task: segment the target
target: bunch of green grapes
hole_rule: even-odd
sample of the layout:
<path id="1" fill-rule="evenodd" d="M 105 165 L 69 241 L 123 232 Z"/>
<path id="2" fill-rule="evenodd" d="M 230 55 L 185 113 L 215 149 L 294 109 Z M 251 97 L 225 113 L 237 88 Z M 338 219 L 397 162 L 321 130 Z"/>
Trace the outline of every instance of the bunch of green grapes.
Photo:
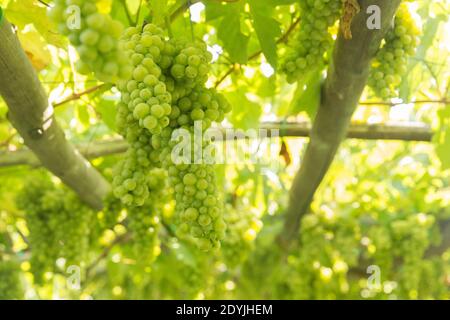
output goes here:
<path id="1" fill-rule="evenodd" d="M 221 252 L 224 257 L 224 260 L 227 265 L 231 267 L 235 267 L 242 264 L 253 250 L 255 245 L 254 239 L 255 240 L 262 227 L 262 223 L 251 209 L 246 208 L 239 210 L 228 205 L 225 212 L 224 218 L 227 228 L 223 242 Z"/>
<path id="2" fill-rule="evenodd" d="M 140 29 L 131 27 L 126 30 L 122 38 L 122 45 L 128 52 L 134 67 L 130 78 L 119 80 L 118 87 L 121 93 L 121 101 L 118 106 L 116 121 L 119 131 L 131 145 L 125 157 L 115 168 L 113 186 L 115 196 L 121 199 L 126 206 L 143 206 L 150 194 L 148 182 L 151 177 L 151 169 L 158 166 L 159 155 L 151 145 L 152 137 L 160 135 L 163 129 L 169 125 L 169 116 L 171 112 L 171 96 L 168 92 L 165 83 L 161 81 L 162 72 L 157 63 L 161 61 L 161 52 L 165 47 L 165 41 L 162 30 L 154 25 L 149 24 Z"/>
<path id="3" fill-rule="evenodd" d="M 446 276 L 448 273 L 449 264 L 447 259 L 447 261 L 440 257 L 436 257 L 432 259 L 426 259 L 421 260 L 420 265 L 420 281 L 418 286 L 415 292 L 420 293 L 419 297 L 422 299 L 436 299 L 443 300 L 448 299 L 448 280 Z M 407 274 L 408 273 L 404 272 L 402 278 L 407 279 Z M 436 279 L 436 281 L 430 281 L 430 279 Z M 407 270 L 401 270 L 403 271 L 409 271 Z"/>
<path id="4" fill-rule="evenodd" d="M 358 266 L 359 260 L 359 251 L 355 248 L 358 248 L 360 237 L 358 230 L 358 221 L 352 217 L 340 217 L 337 219 L 329 219 L 326 212 L 320 211 L 316 213 L 305 215 L 302 220 L 300 240 L 301 246 L 296 261 L 292 264 L 296 267 L 298 274 L 306 275 L 296 279 L 292 283 L 296 298 L 312 298 L 319 299 L 342 298 L 347 294 L 348 290 L 347 273 L 350 267 Z M 313 290 L 304 290 L 312 285 Z"/>
<path id="5" fill-rule="evenodd" d="M 384 44 L 377 54 L 374 60 L 371 72 L 369 77 L 368 84 L 376 95 L 383 99 L 388 99 L 398 96 L 397 90 L 403 76 L 407 69 L 408 58 L 414 55 L 419 42 L 420 30 L 415 20 L 408 9 L 407 4 L 402 3 L 399 8 L 394 20 L 394 26 L 387 33 Z"/>
<path id="6" fill-rule="evenodd" d="M 24 293 L 20 277 L 20 266 L 16 263 L 12 261 L 0 260 L 0 300 L 13 300 L 24 299 Z"/>
<path id="7" fill-rule="evenodd" d="M 198 86 L 197 86 L 187 95 L 179 99 L 173 104 L 172 111 L 169 117 L 170 119 L 170 126 L 175 129 L 180 127 L 189 128 L 194 127 L 196 121 L 201 121 L 202 129 L 203 130 L 210 128 L 212 123 L 216 122 L 220 123 L 224 120 L 225 114 L 231 111 L 231 106 L 222 95 L 218 94 L 214 89 L 208 89 Z"/>
<path id="8" fill-rule="evenodd" d="M 149 176 L 146 170 L 147 168 L 138 164 L 137 155 L 138 150 L 134 149 L 129 149 L 126 154 L 124 159 L 114 168 L 113 172 L 114 176 L 113 183 L 113 191 L 115 196 L 120 199 L 125 206 L 143 206 L 145 202 L 148 198 L 150 193 L 147 184 Z"/>
<path id="9" fill-rule="evenodd" d="M 96 231 L 94 235 L 93 239 L 98 239 L 103 232 L 108 229 L 113 229 L 115 225 L 119 223 L 120 218 L 123 207 L 121 201 L 110 191 L 103 201 L 105 207 L 97 215 L 97 222 L 98 220 Z"/>
<path id="10" fill-rule="evenodd" d="M 71 44 L 77 49 L 80 59 L 76 64 L 77 71 L 83 74 L 88 74 L 93 71 L 99 80 L 113 83 L 122 78 L 128 78 L 131 72 L 131 68 L 128 57 L 120 46 L 118 41 L 123 31 L 123 27 L 121 23 L 112 19 L 109 15 L 99 13 L 96 3 L 99 0 L 55 0 L 54 5 L 49 12 L 49 16 L 54 22 L 58 24 L 58 30 L 64 35 L 68 36 Z"/>
<path id="11" fill-rule="evenodd" d="M 197 164 L 189 163 L 181 165 L 173 162 L 172 153 L 177 144 L 171 139 L 176 130 L 184 129 L 191 137 L 197 120 L 205 131 L 214 121 L 221 122 L 230 110 L 230 106 L 225 99 L 214 90 L 204 87 L 208 77 L 210 61 L 212 57 L 204 43 L 197 42 L 193 43 L 178 39 L 167 39 L 161 29 L 154 25 L 148 24 L 143 26 L 127 28 L 123 37 L 123 45 L 128 51 L 134 66 L 132 77 L 119 82 L 118 87 L 122 94 L 121 102 L 118 106 L 117 121 L 119 131 L 132 146 L 123 163 L 118 167 L 114 181 L 115 194 L 127 205 L 143 205 L 149 196 L 148 192 L 135 191 L 138 186 L 148 189 L 145 183 L 146 178 L 152 175 L 150 168 L 160 167 L 168 171 L 170 186 L 175 192 L 177 217 L 181 224 L 180 233 L 188 233 L 196 238 L 200 247 L 205 250 L 218 246 L 218 242 L 223 236 L 225 230 L 220 203 L 215 181 L 214 168 L 213 164 Z M 208 144 L 202 143 L 202 148 Z"/>
<path id="12" fill-rule="evenodd" d="M 413 295 L 418 293 L 422 276 L 422 261 L 426 250 L 430 245 L 430 232 L 435 220 L 434 216 L 419 213 L 391 223 L 391 229 L 394 246 L 392 254 L 397 257 L 401 257 L 403 263 L 399 277 L 400 284 L 405 296 L 411 298 L 418 298 Z"/>
<path id="13" fill-rule="evenodd" d="M 89 247 L 90 231 L 94 216 L 93 212 L 79 201 L 76 195 L 51 180 L 48 176 L 44 175 L 32 180 L 28 181 L 19 194 L 16 200 L 18 208 L 24 211 L 26 223 L 30 233 L 29 238 L 31 250 L 31 266 L 37 282 L 42 282 L 44 273 L 56 271 L 55 261 L 60 258 L 65 258 L 65 266 L 72 265 L 81 266 L 86 260 Z"/>
<path id="14" fill-rule="evenodd" d="M 175 56 L 170 69 L 170 75 L 174 78 L 176 82 L 187 88 L 192 88 L 197 85 L 204 85 L 208 78 L 208 74 L 210 70 L 209 63 L 211 61 L 212 57 L 211 53 L 207 51 L 206 43 L 197 42 L 195 43 L 186 43 L 182 48 L 180 52 Z"/>
<path id="15" fill-rule="evenodd" d="M 189 236 L 193 237 L 201 250 L 207 251 L 220 246 L 220 242 L 225 236 L 226 225 L 222 217 L 223 213 L 222 202 L 218 192 L 215 178 L 214 165 L 200 164 L 191 164 L 193 165 L 181 164 L 178 165 L 172 164 L 168 167 L 169 175 L 169 182 L 174 187 L 176 204 L 175 210 L 180 224 L 176 234 L 181 237 Z"/>
<path id="16" fill-rule="evenodd" d="M 216 185 L 215 168 L 214 154 L 208 154 L 212 143 L 202 138 L 201 141 L 196 141 L 194 133 L 200 124 L 202 130 L 207 130 L 214 121 L 221 122 L 224 118 L 225 114 L 232 109 L 224 97 L 212 89 L 207 89 L 198 85 L 185 96 L 173 102 L 170 125 L 171 133 L 167 132 L 161 139 L 153 139 L 155 148 L 161 146 L 160 160 L 168 171 L 170 184 L 174 190 L 176 203 L 175 210 L 179 223 L 177 234 L 181 237 L 189 236 L 194 238 L 199 248 L 205 251 L 219 247 L 221 241 L 225 236 L 226 225 L 223 219 L 223 206 L 221 197 Z M 174 132 L 179 133 L 190 141 L 190 148 L 187 155 L 189 159 L 184 159 L 184 155 L 176 154 L 177 140 L 169 139 Z M 202 159 L 201 163 L 196 162 L 196 159 Z M 183 132 L 175 131 L 182 128 Z"/>
<path id="17" fill-rule="evenodd" d="M 127 209 L 127 227 L 133 235 L 133 241 L 132 245 L 133 251 L 133 256 L 135 256 L 139 262 L 151 263 L 160 253 L 160 246 L 158 235 L 160 225 L 159 221 L 158 212 L 155 212 L 154 204 L 148 201 L 143 207 L 131 207 Z"/>
<path id="18" fill-rule="evenodd" d="M 230 106 L 224 98 L 212 89 L 207 89 L 197 85 L 189 94 L 174 103 L 172 109 L 170 127 L 174 132 L 179 133 L 183 140 L 187 138 L 191 147 L 187 149 L 187 160 L 184 154 L 177 154 L 175 149 L 177 144 L 175 139 L 169 140 L 171 135 L 164 135 L 160 141 L 156 141 L 153 147 L 162 146 L 161 160 L 169 174 L 169 182 L 174 190 L 176 203 L 175 210 L 179 223 L 177 234 L 181 237 L 189 236 L 194 238 L 200 248 L 205 251 L 219 247 L 221 241 L 225 236 L 226 225 L 223 219 L 223 206 L 221 197 L 216 184 L 215 170 L 214 154 L 207 154 L 211 146 L 211 142 L 204 140 L 196 141 L 194 133 L 200 124 L 202 130 L 208 129 L 214 121 L 222 121 L 226 113 L 230 111 Z M 179 128 L 184 130 L 176 132 Z"/>
<path id="19" fill-rule="evenodd" d="M 439 258 L 434 261 L 424 259 L 425 252 L 432 243 L 433 239 L 432 234 L 437 232 L 433 229 L 435 225 L 435 217 L 430 214 L 419 213 L 419 214 L 398 215 L 383 224 L 370 225 L 365 232 L 368 240 L 367 247 L 367 254 L 380 269 L 383 276 L 383 280 L 393 280 L 397 282 L 397 288 L 395 293 L 398 297 L 411 299 L 420 298 L 425 298 L 432 295 L 425 284 L 423 285 L 427 280 L 426 276 L 434 272 L 436 278 L 442 277 L 442 271 L 439 271 L 439 264 L 444 262 Z M 372 297 L 383 297 L 383 288 L 381 287 L 371 291 Z M 439 291 L 443 283 L 438 281 L 437 284 L 433 290 Z"/>
<path id="20" fill-rule="evenodd" d="M 161 29 L 153 25 L 146 25 L 141 34 L 137 28 L 131 28 L 127 29 L 123 38 L 124 47 L 130 51 L 131 59 L 134 66 L 131 78 L 119 82 L 118 87 L 122 94 L 121 100 L 123 105 L 118 107 L 124 109 L 125 107 L 129 109 L 121 111 L 119 121 L 129 128 L 135 123 L 139 127 L 148 130 L 151 135 L 156 135 L 160 134 L 163 128 L 168 126 L 171 107 L 172 98 L 167 89 L 166 85 L 161 79 L 162 72 L 156 61 L 161 61 L 161 51 L 165 48 L 164 39 Z M 135 140 L 135 137 L 128 137 L 129 140 Z"/>
<path id="21" fill-rule="evenodd" d="M 331 47 L 333 40 L 331 34 L 327 31 L 339 18 L 342 0 L 306 0 L 299 2 L 301 15 L 300 29 L 296 36 L 290 44 L 281 67 L 282 72 L 286 74 L 288 83 L 292 83 L 302 78 L 308 71 L 316 69 L 324 63 L 325 55 Z"/>
<path id="22" fill-rule="evenodd" d="M 163 202 L 168 198 L 165 192 L 167 179 L 167 173 L 164 169 L 155 168 L 151 170 L 147 184 L 149 188 L 150 196 L 145 202 L 142 207 L 129 207 L 127 210 L 127 228 L 133 233 L 133 245 L 134 255 L 138 258 L 140 262 L 153 262 L 160 252 L 160 248 L 158 234 L 160 224 L 159 221 L 161 214 Z"/>

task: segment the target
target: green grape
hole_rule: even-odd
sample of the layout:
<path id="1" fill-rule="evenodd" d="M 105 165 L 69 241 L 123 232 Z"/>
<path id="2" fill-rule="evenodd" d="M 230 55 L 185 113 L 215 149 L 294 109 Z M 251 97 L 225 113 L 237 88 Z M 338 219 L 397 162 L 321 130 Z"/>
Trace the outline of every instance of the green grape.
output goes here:
<path id="1" fill-rule="evenodd" d="M 222 95 L 218 94 L 214 89 L 205 89 L 200 87 L 196 87 L 191 90 L 190 94 L 178 100 L 178 103 L 175 103 L 172 109 L 172 113 L 168 116 L 173 120 L 171 127 L 176 128 L 176 127 L 188 125 L 193 126 L 195 121 L 201 121 L 202 129 L 205 130 L 209 128 L 214 121 L 221 122 L 224 118 L 225 114 L 231 111 L 231 106 Z"/>
<path id="2" fill-rule="evenodd" d="M 115 82 L 122 78 L 128 78 L 132 70 L 131 66 L 123 48 L 119 44 L 119 38 L 122 32 L 123 28 L 121 23 L 112 19 L 109 15 L 105 15 L 98 12 L 96 4 L 97 0 L 93 1 L 85 0 L 75 1 L 55 0 L 54 5 L 48 12 L 49 17 L 58 25 L 58 30 L 69 38 L 71 44 L 76 47 L 81 60 L 76 63 L 77 71 L 84 75 L 93 72 L 99 80 L 106 82 Z M 70 25 L 74 18 L 70 16 L 71 12 L 65 11 L 69 5 L 74 5 L 80 7 L 80 18 L 79 25 Z"/>
<path id="3" fill-rule="evenodd" d="M 97 43 L 100 37 L 100 34 L 94 30 L 90 29 L 85 29 L 80 35 L 80 39 L 81 43 L 87 46 L 95 46 Z"/>
<path id="4" fill-rule="evenodd" d="M 417 45 L 418 47 L 420 31 L 406 4 L 402 3 L 399 8 L 394 20 L 394 26 L 387 33 L 384 44 L 379 51 L 374 59 L 372 68 L 369 76 L 368 85 L 376 95 L 383 99 L 389 99 L 398 96 L 398 86 L 400 85 L 402 77 L 405 74 L 408 58 L 414 55 Z"/>
<path id="5" fill-rule="evenodd" d="M 315 70 L 325 63 L 325 54 L 330 50 L 333 40 L 331 35 L 328 31 L 328 28 L 332 27 L 338 19 L 341 11 L 341 0 L 317 0 L 313 1 L 299 1 L 301 17 L 300 28 L 295 38 L 291 41 L 283 59 L 281 67 L 281 71 L 286 74 L 288 83 L 292 83 L 300 79 L 313 70 Z"/>

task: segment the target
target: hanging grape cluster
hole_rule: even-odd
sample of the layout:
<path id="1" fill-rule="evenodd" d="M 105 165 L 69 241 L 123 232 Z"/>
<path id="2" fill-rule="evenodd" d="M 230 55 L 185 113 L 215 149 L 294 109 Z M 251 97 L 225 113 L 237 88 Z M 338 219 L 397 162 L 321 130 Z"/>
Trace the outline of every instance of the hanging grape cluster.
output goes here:
<path id="1" fill-rule="evenodd" d="M 154 168 L 149 173 L 149 179 L 147 183 L 151 196 L 145 201 L 143 206 L 139 207 L 132 206 L 127 208 L 127 226 L 133 235 L 133 256 L 137 258 L 140 263 L 151 263 L 159 254 L 161 250 L 158 235 L 160 224 L 160 217 L 163 210 L 164 203 L 169 201 L 168 194 L 163 192 L 167 187 L 167 172 L 159 168 Z"/>
<path id="2" fill-rule="evenodd" d="M 127 78 L 131 71 L 131 67 L 127 58 L 118 42 L 123 30 L 123 25 L 119 22 L 114 20 L 108 15 L 100 13 L 97 8 L 97 0 L 55 0 L 54 5 L 49 12 L 50 17 L 58 26 L 58 31 L 69 38 L 71 44 L 76 48 L 80 58 L 76 63 L 76 68 L 79 73 L 84 74 L 88 74 L 93 71 L 98 79 L 105 82 L 115 82 L 121 78 Z"/>
<path id="3" fill-rule="evenodd" d="M 224 260 L 228 266 L 235 267 L 243 263 L 254 248 L 256 236 L 262 228 L 262 223 L 258 218 L 254 211 L 249 208 L 243 208 L 242 210 L 238 210 L 230 205 L 227 205 L 224 217 L 227 227 L 225 238 L 224 238 L 221 250 Z"/>
<path id="4" fill-rule="evenodd" d="M 402 3 L 399 8 L 394 20 L 394 26 L 388 32 L 385 38 L 383 45 L 375 57 L 368 82 L 369 87 L 373 90 L 376 95 L 383 99 L 388 99 L 398 96 L 397 90 L 403 76 L 407 70 L 407 66 L 408 58 L 414 55 L 419 41 L 420 30 L 415 20 L 408 9 L 407 4 Z"/>
<path id="5" fill-rule="evenodd" d="M 296 36 L 290 44 L 281 67 L 281 71 L 286 74 L 288 83 L 292 83 L 300 79 L 307 73 L 318 68 L 324 63 L 325 55 L 331 47 L 333 40 L 331 35 L 327 29 L 333 26 L 338 19 L 341 11 L 342 4 L 342 0 L 307 0 L 299 2 L 301 15 L 300 29 Z"/>
<path id="6" fill-rule="evenodd" d="M 31 267 L 37 283 L 42 282 L 44 273 L 56 271 L 55 261 L 60 258 L 64 258 L 66 266 L 74 265 L 81 266 L 86 260 L 89 247 L 90 229 L 95 217 L 92 211 L 80 202 L 76 195 L 50 179 L 47 175 L 42 175 L 26 182 L 26 184 L 19 194 L 16 200 L 18 208 L 24 211 L 26 223 L 30 233 L 29 238 L 31 250 Z"/>
<path id="7" fill-rule="evenodd" d="M 129 28 L 124 32 L 123 45 L 128 51 L 134 67 L 131 78 L 118 82 L 118 87 L 122 94 L 121 102 L 118 106 L 117 122 L 119 131 L 129 142 L 130 148 L 123 162 L 118 166 L 114 183 L 114 193 L 127 205 L 141 206 L 149 196 L 146 183 L 152 168 L 163 168 L 168 172 L 170 185 L 175 192 L 176 212 L 180 222 L 179 235 L 189 235 L 195 237 L 201 249 L 208 250 L 219 245 L 219 241 L 224 235 L 225 225 L 222 218 L 222 210 L 215 183 L 214 166 L 210 164 L 193 164 L 192 158 L 186 163 L 178 163 L 172 159 L 172 152 L 177 143 L 171 139 L 176 130 L 182 129 L 192 141 L 196 121 L 201 124 L 202 130 L 208 129 L 214 121 L 221 122 L 230 110 L 230 106 L 225 99 L 214 90 L 205 87 L 208 75 L 211 56 L 204 43 L 198 42 L 193 43 L 182 39 L 166 39 L 162 29 L 152 24 Z M 189 153 L 191 157 L 200 149 L 207 147 L 207 142 L 193 143 Z"/>

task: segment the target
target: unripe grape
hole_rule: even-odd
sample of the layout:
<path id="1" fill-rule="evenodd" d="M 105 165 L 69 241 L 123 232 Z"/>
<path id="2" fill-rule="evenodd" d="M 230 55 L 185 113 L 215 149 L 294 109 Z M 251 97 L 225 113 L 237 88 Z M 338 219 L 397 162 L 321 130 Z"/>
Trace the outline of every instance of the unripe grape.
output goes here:
<path id="1" fill-rule="evenodd" d="M 397 89 L 401 81 L 401 77 L 407 72 L 407 57 L 413 55 L 416 47 L 418 43 L 417 38 L 418 30 L 406 4 L 401 4 L 394 20 L 394 27 L 387 33 L 383 47 L 379 51 L 374 60 L 374 66 L 371 71 L 368 82 L 369 87 L 373 90 L 375 94 L 384 99 L 389 99 L 397 96 Z"/>

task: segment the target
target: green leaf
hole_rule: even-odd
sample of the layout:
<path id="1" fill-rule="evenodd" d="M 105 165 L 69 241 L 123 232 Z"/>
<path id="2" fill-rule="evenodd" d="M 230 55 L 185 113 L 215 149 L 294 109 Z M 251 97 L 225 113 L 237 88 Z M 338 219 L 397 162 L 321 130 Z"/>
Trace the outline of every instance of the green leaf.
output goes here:
<path id="1" fill-rule="evenodd" d="M 208 0 L 209 1 L 205 1 L 205 17 L 207 22 L 210 21 L 217 19 L 224 16 L 225 15 L 229 14 L 230 10 L 232 10 L 232 6 L 221 3 L 216 1 Z"/>
<path id="2" fill-rule="evenodd" d="M 258 38 L 264 55 L 273 68 L 276 69 L 278 60 L 277 51 L 277 41 L 281 33 L 280 24 L 272 16 L 274 8 L 264 1 L 256 0 L 250 0 L 249 2 L 255 30 Z"/>
<path id="3" fill-rule="evenodd" d="M 249 100 L 246 96 L 245 89 L 241 88 L 233 92 L 227 93 L 225 95 L 228 100 L 231 104 L 233 108 L 229 119 L 235 128 L 246 129 L 254 128 L 258 128 L 259 124 L 259 120 L 262 113 L 261 106 L 258 104 Z"/>
<path id="4" fill-rule="evenodd" d="M 140 0 L 126 0 L 127 7 L 131 14 L 135 15 L 139 9 L 139 8 L 142 3 L 142 1 Z M 162 0 L 152 0 L 151 3 L 155 3 L 162 2 Z M 165 5 L 166 5 L 166 3 L 162 4 Z M 167 2 L 166 0 L 165 2 Z"/>
<path id="5" fill-rule="evenodd" d="M 443 133 L 444 137 L 444 138 L 443 142 L 436 147 L 436 151 L 437 155 L 439 158 L 443 169 L 450 169 L 450 128 L 449 128 Z"/>
<path id="6" fill-rule="evenodd" d="M 77 117 L 81 124 L 82 124 L 87 127 L 90 125 L 90 116 L 86 105 L 78 105 L 76 111 L 77 109 Z"/>
<path id="7" fill-rule="evenodd" d="M 16 25 L 19 29 L 23 29 L 27 24 L 33 24 L 36 29 L 48 43 L 61 48 L 65 47 L 65 41 L 63 37 L 56 32 L 56 26 L 49 19 L 47 15 L 46 8 L 38 4 L 38 2 L 34 0 L 11 0 L 5 10 L 5 15 L 12 24 Z"/>
<path id="8" fill-rule="evenodd" d="M 123 3 L 120 1 L 113 1 L 111 5 L 111 9 L 110 14 L 112 18 L 116 20 L 121 22 L 124 26 L 128 26 L 129 24 L 127 16 L 123 6 Z"/>
<path id="9" fill-rule="evenodd" d="M 440 128 L 434 138 L 434 142 L 436 146 L 436 153 L 441 163 L 443 169 L 450 169 L 450 108 L 447 107 L 439 111 L 438 114 L 440 121 Z"/>
<path id="10" fill-rule="evenodd" d="M 296 115 L 304 110 L 312 120 L 313 119 L 319 106 L 320 102 L 321 89 L 322 77 L 320 70 L 312 72 L 305 78 L 305 82 L 298 82 L 297 89 L 290 107 L 290 112 L 289 110 L 288 115 Z"/>
<path id="11" fill-rule="evenodd" d="M 256 88 L 255 92 L 259 97 L 264 98 L 273 98 L 276 93 L 276 76 L 275 74 L 268 78 L 262 75 L 258 78 L 260 78 L 256 84 Z"/>
<path id="12" fill-rule="evenodd" d="M 249 37 L 243 34 L 241 30 L 241 24 L 240 11 L 239 7 L 235 6 L 233 7 L 236 9 L 226 15 L 221 22 L 218 28 L 218 38 L 223 42 L 224 48 L 229 54 L 232 61 L 243 64 L 247 62 L 248 58 L 248 47 Z"/>
<path id="13" fill-rule="evenodd" d="M 163 24 L 168 13 L 167 10 L 167 1 L 165 0 L 153 0 L 151 1 L 150 2 L 150 6 L 152 10 L 153 23 L 158 24 Z"/>
<path id="14" fill-rule="evenodd" d="M 116 116 L 116 102 L 112 100 L 101 99 L 99 103 L 97 105 L 96 109 L 100 114 L 104 122 L 111 130 L 116 131 L 117 131 L 116 122 L 115 120 Z"/>

